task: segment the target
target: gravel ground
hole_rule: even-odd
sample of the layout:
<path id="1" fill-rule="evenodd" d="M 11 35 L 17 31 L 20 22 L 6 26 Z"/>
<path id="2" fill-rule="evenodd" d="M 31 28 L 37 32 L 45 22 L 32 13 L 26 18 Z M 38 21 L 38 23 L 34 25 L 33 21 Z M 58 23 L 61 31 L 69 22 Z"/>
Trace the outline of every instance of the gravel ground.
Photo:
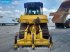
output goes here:
<path id="1" fill-rule="evenodd" d="M 42 47 L 38 48 L 38 47 L 34 50 L 31 49 L 31 47 L 29 48 L 30 47 L 26 48 L 19 48 L 19 49 L 15 51 L 14 49 L 13 51 L 13 45 L 15 33 L 19 31 L 19 26 L 0 26 L 0 52 L 70 52 L 70 29 L 54 29 L 54 27 L 49 27 L 50 34 L 52 35 L 53 41 L 53 45 L 51 50 L 45 47 Z"/>

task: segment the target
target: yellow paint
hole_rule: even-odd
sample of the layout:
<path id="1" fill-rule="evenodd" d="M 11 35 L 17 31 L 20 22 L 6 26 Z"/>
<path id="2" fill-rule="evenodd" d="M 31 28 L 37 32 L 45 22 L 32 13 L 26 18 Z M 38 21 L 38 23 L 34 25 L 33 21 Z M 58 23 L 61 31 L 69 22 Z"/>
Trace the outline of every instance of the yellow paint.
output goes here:
<path id="1" fill-rule="evenodd" d="M 33 23 L 34 19 L 36 19 L 38 16 L 40 19 L 41 23 L 47 23 L 48 21 L 48 19 L 46 15 L 21 15 L 20 19 L 19 20 L 20 23 Z"/>
<path id="2" fill-rule="evenodd" d="M 51 45 L 49 39 L 44 39 L 42 35 L 42 31 L 39 25 L 39 32 L 40 33 L 36 34 L 36 29 L 34 25 L 30 28 L 33 28 L 31 30 L 31 34 L 29 33 L 27 33 L 29 26 L 26 27 L 28 28 L 26 28 L 24 36 L 26 38 L 20 39 L 18 39 L 17 42 L 17 46 L 29 46 L 29 45 L 33 47 L 31 48 L 34 48 L 36 44 L 37 45 L 42 45 L 49 46 L 50 48 Z M 32 40 L 32 35 L 34 35 L 34 45 L 32 42 L 33 38 Z"/>

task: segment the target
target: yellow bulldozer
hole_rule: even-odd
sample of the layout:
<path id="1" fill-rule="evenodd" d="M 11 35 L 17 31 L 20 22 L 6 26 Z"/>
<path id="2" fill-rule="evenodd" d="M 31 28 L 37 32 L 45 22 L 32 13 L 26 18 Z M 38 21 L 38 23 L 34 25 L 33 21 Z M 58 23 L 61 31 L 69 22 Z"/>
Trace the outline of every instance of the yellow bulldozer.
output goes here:
<path id="1" fill-rule="evenodd" d="M 44 46 L 50 48 L 52 45 L 52 38 L 49 33 L 47 24 L 48 20 L 46 15 L 43 15 L 43 3 L 39 2 L 26 2 L 28 3 L 24 3 L 25 12 L 23 16 L 22 14 L 19 19 L 20 27 L 20 28 L 19 32 L 15 35 L 14 48 L 16 49 L 20 47 L 32 47 L 32 49 L 35 49 L 35 47 L 39 47 Z"/>

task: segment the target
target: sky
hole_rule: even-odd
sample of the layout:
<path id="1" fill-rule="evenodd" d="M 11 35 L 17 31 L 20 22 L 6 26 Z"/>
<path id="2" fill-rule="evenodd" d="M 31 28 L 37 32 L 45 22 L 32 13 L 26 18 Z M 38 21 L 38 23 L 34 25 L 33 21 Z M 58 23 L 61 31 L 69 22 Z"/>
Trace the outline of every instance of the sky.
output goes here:
<path id="1" fill-rule="evenodd" d="M 42 2 L 44 7 L 43 8 L 44 15 L 45 13 L 46 15 L 50 13 L 50 12 L 54 12 L 58 10 L 56 9 L 58 9 L 60 5 L 64 0 L 0 0 L 0 15 L 6 16 L 10 17 L 8 16 L 12 17 L 16 17 L 16 18 L 20 17 L 21 14 L 24 14 L 24 3 L 29 2 Z"/>

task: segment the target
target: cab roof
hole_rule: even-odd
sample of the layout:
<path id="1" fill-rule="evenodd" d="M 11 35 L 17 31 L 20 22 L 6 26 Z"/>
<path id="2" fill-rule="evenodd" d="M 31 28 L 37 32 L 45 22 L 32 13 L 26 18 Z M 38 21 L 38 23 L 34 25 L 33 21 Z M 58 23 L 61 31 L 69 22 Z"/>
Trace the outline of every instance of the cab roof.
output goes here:
<path id="1" fill-rule="evenodd" d="M 43 8 L 43 3 L 39 2 L 26 2 L 28 3 L 24 3 L 24 8 L 41 8 L 39 7 Z"/>

